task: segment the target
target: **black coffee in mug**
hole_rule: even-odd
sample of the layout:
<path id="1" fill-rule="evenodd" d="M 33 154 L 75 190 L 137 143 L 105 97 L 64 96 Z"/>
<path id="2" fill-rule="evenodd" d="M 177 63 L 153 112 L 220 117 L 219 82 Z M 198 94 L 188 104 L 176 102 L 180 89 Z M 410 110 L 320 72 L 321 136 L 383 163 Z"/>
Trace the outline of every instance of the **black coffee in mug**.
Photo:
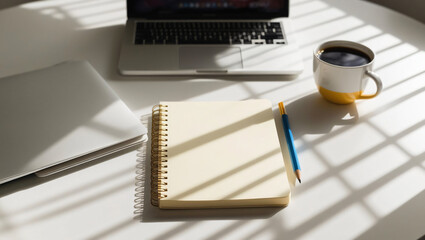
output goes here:
<path id="1" fill-rule="evenodd" d="M 361 51 L 352 48 L 344 47 L 331 47 L 318 51 L 318 58 L 326 62 L 334 65 L 351 67 L 360 66 L 367 64 L 371 62 L 371 58 L 365 53 Z"/>

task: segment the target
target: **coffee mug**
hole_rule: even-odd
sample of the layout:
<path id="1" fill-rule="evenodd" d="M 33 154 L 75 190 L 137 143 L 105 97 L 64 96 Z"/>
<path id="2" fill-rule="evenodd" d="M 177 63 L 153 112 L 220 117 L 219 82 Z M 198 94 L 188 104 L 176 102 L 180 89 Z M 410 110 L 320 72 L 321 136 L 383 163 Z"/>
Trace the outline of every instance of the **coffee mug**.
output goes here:
<path id="1" fill-rule="evenodd" d="M 324 98 L 334 103 L 341 104 L 347 104 L 352 103 L 357 99 L 367 99 L 375 97 L 382 91 L 382 82 L 379 76 L 371 70 L 375 59 L 375 54 L 371 49 L 361 44 L 355 42 L 338 40 L 339 41 L 329 41 L 319 45 L 313 52 L 313 69 L 315 82 L 320 93 Z M 376 90 L 375 94 L 363 94 L 369 77 L 376 83 Z"/>

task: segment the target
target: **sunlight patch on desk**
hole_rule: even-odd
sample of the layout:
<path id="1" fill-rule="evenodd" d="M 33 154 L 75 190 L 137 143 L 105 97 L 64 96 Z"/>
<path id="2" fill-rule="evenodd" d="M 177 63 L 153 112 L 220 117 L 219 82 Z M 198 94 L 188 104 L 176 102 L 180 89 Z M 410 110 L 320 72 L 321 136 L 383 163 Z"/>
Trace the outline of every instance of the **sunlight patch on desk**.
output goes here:
<path id="1" fill-rule="evenodd" d="M 410 158 L 398 148 L 393 145 L 389 145 L 366 157 L 357 162 L 348 168 L 343 170 L 340 174 L 349 185 L 357 190 L 365 187 L 394 170 L 398 167 L 406 163 Z M 371 170 L 366 174 L 363 173 L 368 170 Z M 391 156 L 391 158 L 385 157 L 387 156 Z"/>
<path id="2" fill-rule="evenodd" d="M 383 92 L 375 99 L 363 101 L 360 101 L 356 104 L 359 111 L 362 115 L 366 115 L 366 117 L 371 118 L 374 116 L 393 108 L 407 101 L 412 97 L 418 94 L 422 94 L 423 90 L 425 87 L 425 81 L 422 80 L 425 78 L 425 68 L 424 71 L 411 78 L 400 80 L 397 83 L 390 86 L 384 86 Z M 397 114 L 390 115 L 391 118 L 397 115 Z"/>
<path id="3" fill-rule="evenodd" d="M 321 133 L 316 133 L 318 134 L 312 133 L 314 134 L 305 134 L 301 137 L 305 140 L 303 141 L 309 142 L 313 142 L 323 137 L 323 134 Z"/>
<path id="4" fill-rule="evenodd" d="M 286 102 L 290 103 L 291 102 L 296 101 L 296 100 L 301 98 L 307 96 L 316 92 L 316 89 L 312 89 L 312 90 L 304 92 L 304 93 L 297 95 L 299 96 L 295 96 L 287 98 L 286 97 Z"/>
<path id="5" fill-rule="evenodd" d="M 93 17 L 107 13 L 125 11 L 126 7 L 125 3 L 124 1 L 110 2 L 103 1 L 92 6 L 80 7 L 75 9 L 71 9 L 64 7 L 63 8 L 64 10 L 68 12 L 69 16 L 73 17 L 74 18 L 82 18 Z M 101 5 L 101 8 L 98 6 Z"/>
<path id="6" fill-rule="evenodd" d="M 203 239 L 207 240 L 224 239 L 247 239 L 251 236 L 259 232 L 264 231 L 265 227 L 264 227 L 258 223 L 262 220 L 238 220 L 234 221 L 223 221 L 222 220 L 224 227 L 217 231 L 203 238 Z"/>
<path id="7" fill-rule="evenodd" d="M 223 230 L 229 225 L 233 222 L 227 221 L 216 221 L 215 224 L 211 224 L 207 221 L 198 221 L 191 224 L 185 223 L 178 225 L 180 227 L 168 229 L 162 229 L 162 224 L 160 232 L 165 233 L 148 239 L 162 240 L 171 239 L 194 239 L 193 235 L 194 236 L 214 236 L 214 234 Z M 203 237 L 202 239 L 208 239 Z"/>
<path id="8" fill-rule="evenodd" d="M 5 230 L 13 231 L 16 227 L 21 231 L 30 231 L 41 227 L 46 228 L 55 228 L 60 229 L 64 226 L 60 226 L 61 219 L 73 218 L 71 216 L 78 215 L 83 216 L 90 212 L 92 217 L 88 217 L 81 220 L 73 226 L 77 227 L 81 227 L 89 225 L 94 227 L 93 222 L 94 221 L 93 217 L 106 215 L 116 216 L 120 215 L 120 208 L 112 208 L 105 212 L 105 210 L 97 207 L 102 205 L 113 206 L 113 204 L 117 202 L 117 198 L 128 198 L 126 186 L 132 186 L 132 181 L 125 181 L 113 186 L 109 185 L 100 185 L 91 192 L 79 193 L 61 199 L 43 207 L 37 208 L 18 215 L 8 215 L 9 220 L 13 223 L 13 228 Z M 71 229 L 64 229 L 60 232 L 64 237 L 77 234 Z M 116 221 L 116 219 L 107 217 L 107 218 L 102 219 L 102 223 L 105 224 Z M 83 238 L 82 236 L 83 232 L 79 232 L 80 237 Z M 124 199 L 124 201 L 131 201 L 131 199 Z M 29 198 L 34 200 L 34 195 Z"/>
<path id="9" fill-rule="evenodd" d="M 276 239 L 276 232 L 271 226 L 271 225 L 262 220 L 260 221 L 256 220 L 244 221 L 239 220 L 234 224 L 230 225 L 227 229 L 227 234 L 216 234 L 212 236 L 204 239 L 207 240 L 214 240 L 218 239 L 222 240 L 245 239 Z M 230 228 L 232 225 L 236 227 Z M 260 222 L 265 223 L 263 224 L 259 224 Z"/>
<path id="10" fill-rule="evenodd" d="M 242 99 L 253 99 L 257 98 L 258 94 L 257 89 L 247 88 L 247 86 L 243 83 L 237 83 L 239 84 L 234 84 L 226 86 L 223 87 L 215 90 L 211 88 L 211 91 L 206 92 L 202 94 L 194 96 L 189 98 L 183 99 L 180 101 L 205 101 L 205 99 L 220 99 L 220 101 L 234 101 Z"/>
<path id="11" fill-rule="evenodd" d="M 328 219 L 325 219 L 323 223 L 310 230 L 298 239 L 353 239 L 359 236 L 368 229 L 374 225 L 376 221 L 372 215 L 364 207 L 357 203 L 346 207 L 346 208 L 334 216 Z"/>
<path id="12" fill-rule="evenodd" d="M 117 202 L 117 198 L 124 198 L 123 201 L 132 203 L 133 197 L 131 193 L 133 190 L 133 174 L 134 170 L 133 161 L 133 153 L 128 153 L 109 161 L 106 161 L 101 164 L 92 166 L 54 179 L 31 187 L 21 191 L 3 197 L 0 206 L 8 211 L 4 212 L 5 219 L 13 224 L 7 229 L 0 229 L 3 233 L 8 231 L 12 232 L 18 229 L 22 233 L 33 233 L 38 227 L 47 228 L 62 229 L 61 221 L 77 215 L 87 217 L 75 223 L 75 227 L 81 226 L 82 230 L 84 225 L 93 225 L 98 217 L 106 215 L 119 216 L 121 208 L 114 208 L 107 211 L 102 207 L 97 206 L 112 206 Z M 62 230 L 63 236 L 75 236 L 75 232 L 71 228 Z M 101 220 L 105 223 L 116 221 L 112 218 L 107 217 Z M 31 176 L 28 180 L 41 180 Z M 129 204 L 129 211 L 133 210 L 131 204 Z M 37 238 L 33 234 L 31 238 Z M 123 161 L 125 157 L 128 161 Z M 131 167 L 125 163 L 130 163 Z M 44 194 L 36 194 L 41 192 Z"/>
<path id="13" fill-rule="evenodd" d="M 384 133 L 389 136 L 393 136 L 401 133 L 406 130 L 411 128 L 418 124 L 422 125 L 421 122 L 425 121 L 425 111 L 421 109 L 412 110 L 409 106 L 418 106 L 422 105 L 425 101 L 425 91 L 420 93 L 412 96 L 404 101 L 400 101 L 399 103 L 392 106 L 383 112 L 370 118 L 369 121 L 377 128 Z M 399 93 L 402 88 L 400 86 L 396 89 Z M 415 89 L 416 91 L 418 86 L 417 84 Z M 418 80 L 423 81 L 420 77 Z"/>
<path id="14" fill-rule="evenodd" d="M 333 166 L 338 166 L 349 161 L 357 156 L 362 153 L 368 150 L 385 141 L 385 137 L 377 131 L 372 127 L 365 123 L 362 123 L 351 127 L 335 136 L 320 143 L 316 147 L 317 151 L 325 158 L 327 162 Z M 337 148 L 334 146 L 338 146 Z"/>
<path id="15" fill-rule="evenodd" d="M 68 3 L 64 3 L 60 5 L 63 9 L 68 10 L 72 10 L 86 8 L 95 6 L 99 6 L 104 4 L 115 3 L 118 1 L 116 0 L 69 0 L 69 2 Z"/>
<path id="16" fill-rule="evenodd" d="M 425 117 L 424 117 L 422 126 L 419 127 L 409 134 L 403 137 L 397 141 L 398 144 L 410 154 L 413 156 L 418 156 L 425 153 Z"/>
<path id="17" fill-rule="evenodd" d="M 425 61 L 425 51 L 420 51 L 396 61 L 389 65 L 377 71 L 380 75 L 384 82 L 384 89 L 398 83 L 415 75 L 425 71 L 425 65 L 423 64 Z M 394 69 L 409 69 L 409 71 L 394 71 Z"/>
<path id="18" fill-rule="evenodd" d="M 350 192 L 338 178 L 334 177 L 330 177 L 311 188 L 307 191 L 298 193 L 297 195 L 293 196 L 293 200 L 290 206 L 291 210 L 287 212 L 283 215 L 284 219 L 285 226 L 289 229 L 293 229 L 298 227 L 309 220 L 331 208 L 335 204 L 336 204 L 348 196 L 349 196 Z"/>
<path id="19" fill-rule="evenodd" d="M 311 44 L 317 45 L 317 42 L 324 41 L 328 40 L 329 38 L 334 39 L 338 36 L 342 34 L 346 33 L 356 28 L 360 28 L 364 23 L 363 21 L 355 17 L 351 16 L 347 16 L 347 17 L 318 26 L 310 29 L 304 30 L 298 33 L 303 35 L 312 36 L 308 38 L 298 38 L 298 42 L 302 47 L 307 46 Z"/>
<path id="20" fill-rule="evenodd" d="M 124 1 L 119 2 L 107 0 L 103 0 L 99 1 L 95 0 L 89 1 L 70 1 L 66 3 L 62 3 L 54 1 L 47 1 L 47 3 L 38 1 L 35 3 L 31 3 L 22 5 L 22 8 L 32 10 L 39 10 L 44 15 L 50 16 L 53 18 L 63 20 L 67 18 L 71 18 L 77 22 L 79 26 L 76 28 L 85 29 L 90 29 L 124 24 L 126 19 L 126 9 Z"/>
<path id="21" fill-rule="evenodd" d="M 240 86 L 246 89 L 246 92 L 250 93 L 252 99 L 258 98 L 262 98 L 271 99 L 271 98 L 264 97 L 270 94 L 273 95 L 276 95 L 272 93 L 276 91 L 276 90 L 286 88 L 286 84 L 279 81 L 274 82 L 270 82 L 266 85 L 261 81 L 262 77 L 258 77 L 259 82 L 249 82 L 251 83 L 243 82 L 239 83 Z"/>
<path id="22" fill-rule="evenodd" d="M 346 40 L 353 41 L 357 41 L 359 42 L 376 37 L 381 34 L 382 34 L 382 30 L 371 25 L 367 25 L 339 35 L 334 39 Z"/>
<path id="23" fill-rule="evenodd" d="M 147 228 L 147 230 L 152 230 L 154 229 L 159 231 L 155 232 L 155 233 L 159 232 L 161 234 L 158 234 L 151 236 L 154 231 L 145 231 L 143 232 L 147 235 L 143 235 L 148 239 L 154 240 L 177 239 L 185 239 L 185 238 L 181 236 L 186 233 L 189 230 L 199 226 L 199 225 L 204 222 L 198 221 L 190 221 L 186 222 L 182 222 L 184 223 L 176 222 L 161 222 L 161 224 L 154 223 L 150 223 Z M 135 225 L 138 227 L 144 227 L 144 225 Z"/>
<path id="24" fill-rule="evenodd" d="M 109 26 L 105 23 L 114 22 L 118 22 L 122 24 L 126 23 L 125 22 L 126 12 L 125 14 L 125 9 L 121 9 L 123 10 L 120 10 L 98 14 L 94 16 L 80 17 L 82 18 L 74 18 L 82 25 L 83 29 L 87 29 L 94 28 L 93 26 L 101 27 Z"/>
<path id="25" fill-rule="evenodd" d="M 376 58 L 376 62 L 375 60 L 374 67 L 375 69 L 379 69 L 383 67 L 384 66 L 391 66 L 391 64 L 397 61 L 418 51 L 418 49 L 414 46 L 410 44 L 406 43 L 402 43 L 402 44 L 388 49 L 379 53 L 377 53 Z"/>
<path id="26" fill-rule="evenodd" d="M 168 238 L 164 238 L 167 239 L 191 239 L 190 235 L 191 236 L 204 236 L 211 235 L 222 230 L 223 229 L 228 225 L 226 222 L 217 222 L 217 224 L 212 225 L 207 222 L 204 221 L 199 223 L 196 228 L 190 228 L 183 231 L 178 234 L 174 234 Z"/>
<path id="27" fill-rule="evenodd" d="M 362 42 L 362 43 L 370 48 L 376 53 L 378 52 L 386 49 L 402 42 L 400 39 L 390 34 L 383 34 L 385 35 L 380 35 L 376 37 Z"/>
<path id="28" fill-rule="evenodd" d="M 396 177 L 384 185 L 367 196 L 365 197 L 365 201 L 372 211 L 380 217 L 386 216 L 400 207 L 418 194 L 425 190 L 425 185 L 423 184 L 425 181 L 425 170 L 419 167 L 415 167 Z"/>
<path id="29" fill-rule="evenodd" d="M 20 7 L 27 9 L 35 9 L 33 10 L 45 9 L 58 6 L 59 5 L 64 5 L 57 2 L 59 1 L 35 1 L 33 2 L 29 2 L 31 3 L 24 4 L 21 6 Z M 79 1 L 77 0 L 71 0 L 74 1 Z"/>
<path id="30" fill-rule="evenodd" d="M 311 2 L 313 0 L 294 0 L 290 1 L 290 4 L 291 8 L 296 6 L 307 2 Z"/>
<path id="31" fill-rule="evenodd" d="M 120 17 L 118 18 L 107 21 L 103 21 L 98 23 L 95 23 L 84 28 L 85 29 L 90 29 L 101 28 L 115 26 L 120 25 L 124 25 L 125 23 L 125 19 L 123 19 Z"/>
<path id="32" fill-rule="evenodd" d="M 305 134 L 302 136 L 303 140 L 307 142 L 309 144 L 314 146 L 318 144 L 324 140 L 322 139 L 327 139 L 332 138 L 332 135 L 337 135 L 334 133 L 344 131 L 344 128 L 349 128 L 350 126 L 351 125 L 344 124 L 343 121 L 338 122 L 340 123 L 334 124 L 329 124 L 324 131 L 315 133 L 313 134 Z M 328 118 L 328 116 L 325 116 L 320 118 L 317 116 L 318 117 L 313 119 L 321 122 L 325 122 L 326 121 L 331 123 L 335 120 L 332 118 Z M 330 133 L 330 135 L 323 135 L 323 132 L 328 133 Z M 338 116 L 337 120 L 342 120 L 339 115 Z M 333 103 L 328 103 L 331 104 Z M 337 106 L 339 105 L 334 105 Z"/>
<path id="33" fill-rule="evenodd" d="M 307 87 L 306 87 L 304 82 L 302 81 L 295 80 L 293 81 L 298 81 L 290 85 L 285 85 L 280 88 L 277 88 L 267 92 L 261 93 L 258 95 L 260 98 L 264 98 L 272 100 L 274 102 L 279 102 L 285 100 L 285 105 L 289 104 L 291 100 L 299 99 L 300 97 L 308 95 L 316 91 L 316 90 L 315 86 L 311 84 Z M 284 96 L 282 93 L 284 87 L 284 89 L 286 94 Z"/>
<path id="34" fill-rule="evenodd" d="M 277 239 L 275 238 L 280 236 L 276 236 L 275 231 L 271 230 L 267 231 L 260 231 L 255 234 L 254 238 L 257 239 Z"/>
<path id="35" fill-rule="evenodd" d="M 329 169 L 310 148 L 309 147 L 304 151 L 298 152 L 298 156 L 301 161 L 302 159 L 302 168 L 303 178 L 302 180 L 303 184 L 306 183 L 314 183 L 315 179 L 320 176 L 326 174 Z"/>
<path id="36" fill-rule="evenodd" d="M 329 5 L 321 1 L 310 1 L 300 4 L 296 5 L 291 7 L 290 12 L 290 17 L 295 19 L 295 18 L 306 15 L 311 14 L 318 11 L 325 9 L 329 7 Z"/>
<path id="37" fill-rule="evenodd" d="M 336 8 L 329 8 L 324 10 L 316 12 L 315 12 L 306 16 L 293 19 L 292 24 L 295 27 L 296 31 L 299 31 L 328 22 L 333 21 L 346 15 L 346 13 Z M 321 19 L 319 20 L 313 21 L 311 20 L 312 18 L 317 19 Z"/>
<path id="38" fill-rule="evenodd" d="M 49 9 L 45 9 L 41 11 L 41 14 L 53 17 L 55 19 L 61 20 L 65 19 L 65 15 L 61 12 L 58 12 L 57 9 L 53 8 L 47 8 Z"/>

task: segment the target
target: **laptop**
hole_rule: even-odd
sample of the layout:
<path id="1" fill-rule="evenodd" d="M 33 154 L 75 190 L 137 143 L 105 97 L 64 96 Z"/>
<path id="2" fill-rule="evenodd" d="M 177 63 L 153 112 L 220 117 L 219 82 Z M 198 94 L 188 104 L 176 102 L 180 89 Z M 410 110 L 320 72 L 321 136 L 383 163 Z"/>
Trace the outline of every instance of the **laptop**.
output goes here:
<path id="1" fill-rule="evenodd" d="M 63 170 L 136 145 L 141 142 L 147 131 L 140 121 L 120 99 L 87 61 L 69 61 L 46 68 L 0 79 L 0 107 L 2 114 L 0 121 L 0 184 L 35 172 L 40 176 L 47 176 Z"/>
<path id="2" fill-rule="evenodd" d="M 121 74 L 126 75 L 191 75 L 195 74 L 206 75 L 243 75 L 247 74 L 262 75 L 283 75 L 296 76 L 302 72 L 303 66 L 300 53 L 290 25 L 289 14 L 289 0 L 170 0 L 127 0 L 127 19 L 124 37 L 122 43 L 118 68 Z"/>

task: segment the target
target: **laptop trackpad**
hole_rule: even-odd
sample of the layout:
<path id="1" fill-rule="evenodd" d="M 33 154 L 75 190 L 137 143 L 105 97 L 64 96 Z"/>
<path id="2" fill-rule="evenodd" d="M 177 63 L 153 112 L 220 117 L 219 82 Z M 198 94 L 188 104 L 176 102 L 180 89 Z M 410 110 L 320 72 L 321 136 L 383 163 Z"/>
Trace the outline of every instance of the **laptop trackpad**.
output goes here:
<path id="1" fill-rule="evenodd" d="M 179 63 L 180 69 L 192 69 L 199 70 L 197 69 L 212 70 L 242 69 L 241 49 L 239 47 L 203 46 L 184 46 L 179 48 Z"/>

